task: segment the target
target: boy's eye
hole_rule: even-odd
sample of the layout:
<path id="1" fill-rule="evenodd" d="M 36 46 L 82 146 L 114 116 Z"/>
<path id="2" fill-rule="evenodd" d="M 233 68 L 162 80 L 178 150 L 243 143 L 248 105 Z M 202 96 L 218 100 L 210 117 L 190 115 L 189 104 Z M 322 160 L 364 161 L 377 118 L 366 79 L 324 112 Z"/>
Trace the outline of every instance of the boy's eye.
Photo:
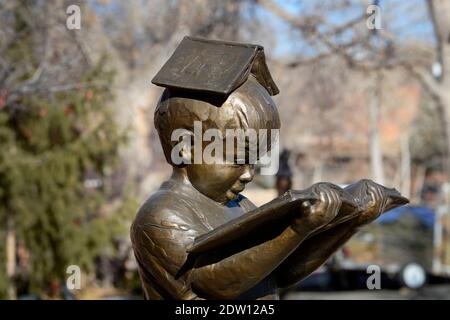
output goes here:
<path id="1" fill-rule="evenodd" d="M 246 163 L 235 163 L 231 164 L 231 167 L 235 168 L 239 168 L 246 165 L 244 164 Z"/>

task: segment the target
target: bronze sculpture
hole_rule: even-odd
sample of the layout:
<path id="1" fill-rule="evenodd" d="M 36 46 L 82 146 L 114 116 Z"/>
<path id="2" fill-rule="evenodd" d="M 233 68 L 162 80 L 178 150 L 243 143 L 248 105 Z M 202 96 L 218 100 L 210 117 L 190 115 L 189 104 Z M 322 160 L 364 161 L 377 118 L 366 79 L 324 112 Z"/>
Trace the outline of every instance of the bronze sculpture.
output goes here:
<path id="1" fill-rule="evenodd" d="M 177 142 L 173 140 L 173 132 L 178 129 L 184 130 L 180 137 L 195 139 L 194 122 L 201 122 L 205 129 L 217 129 L 224 140 L 228 129 L 256 130 L 279 129 L 280 123 L 277 110 L 271 96 L 277 94 L 278 90 L 268 71 L 262 47 L 258 46 L 185 37 L 175 52 L 152 82 L 165 88 L 155 112 L 155 123 L 167 161 L 173 166 L 173 175 L 141 207 L 131 228 L 131 238 L 146 299 L 277 299 L 277 288 L 291 285 L 301 280 L 317 268 L 362 226 L 374 220 L 384 211 L 409 202 L 394 189 L 388 189 L 369 180 L 363 180 L 344 189 L 329 183 L 320 183 L 302 191 L 291 191 L 258 209 L 240 193 L 254 175 L 254 163 L 249 160 L 248 150 L 252 148 L 247 140 L 243 160 L 234 156 L 240 152 L 235 147 L 225 148 L 223 154 L 214 153 L 221 159 L 229 159 L 227 154 L 232 153 L 233 162 L 226 161 L 211 163 L 191 161 L 207 148 L 203 140 L 200 149 L 184 145 L 175 150 Z M 261 148 L 262 140 L 258 136 L 255 148 Z M 174 156 L 180 157 L 181 162 L 175 162 Z"/>

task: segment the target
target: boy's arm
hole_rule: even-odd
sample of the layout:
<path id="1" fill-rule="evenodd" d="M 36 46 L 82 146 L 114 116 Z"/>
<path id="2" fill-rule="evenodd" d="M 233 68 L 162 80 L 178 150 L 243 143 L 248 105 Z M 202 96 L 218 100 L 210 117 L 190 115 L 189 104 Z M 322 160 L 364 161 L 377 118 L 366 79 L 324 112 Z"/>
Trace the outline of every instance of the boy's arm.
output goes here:
<path id="1" fill-rule="evenodd" d="M 351 220 L 314 236 L 304 241 L 277 269 L 274 273 L 275 278 L 278 286 L 283 288 L 291 286 L 300 281 L 309 275 L 319 267 L 338 249 L 358 231 L 358 226 Z"/>
<path id="2" fill-rule="evenodd" d="M 153 223 L 146 223 L 132 227 L 132 239 L 136 257 L 145 277 L 157 283 L 163 289 L 159 291 L 166 291 L 168 296 L 180 299 L 194 299 L 198 296 L 202 297 L 220 299 L 232 299 L 252 288 L 275 270 L 298 246 L 314 229 L 332 220 L 338 211 L 340 204 L 333 190 L 320 190 L 320 201 L 310 207 L 308 217 L 300 219 L 303 223 L 298 225 L 299 218 L 279 236 L 271 240 L 238 253 L 212 264 L 190 270 L 176 280 L 176 274 L 184 263 L 187 257 L 186 248 L 197 235 L 185 226 L 189 224 L 178 223 L 166 224 L 168 227 L 160 227 Z"/>
<path id="3" fill-rule="evenodd" d="M 368 197 L 362 200 L 366 203 L 361 203 L 365 209 L 360 215 L 353 219 L 316 235 L 304 241 L 277 269 L 274 273 L 277 283 L 279 287 L 287 287 L 295 284 L 309 275 L 321 265 L 340 247 L 346 242 L 363 226 L 373 221 L 383 212 L 390 207 L 390 200 L 382 186 L 376 184 L 367 180 L 361 181 L 368 184 Z M 357 184 L 346 187 L 346 191 L 356 196 L 361 196 L 357 194 L 360 191 L 356 188 Z"/>
<path id="4" fill-rule="evenodd" d="M 199 297 L 217 299 L 232 299 L 256 285 L 269 274 L 288 256 L 295 250 L 302 239 L 301 235 L 289 227 L 279 236 L 271 240 L 228 257 L 218 262 L 198 268 L 193 268 L 177 279 L 176 275 L 187 258 L 186 248 L 195 234 L 190 230 L 174 229 L 177 227 L 160 227 L 155 224 L 133 225 L 132 232 L 132 240 L 136 257 L 141 270 L 141 279 L 144 285 L 144 290 L 151 290 L 156 285 L 165 296 L 177 299 L 195 299 Z"/>
<path id="5" fill-rule="evenodd" d="M 287 257 L 295 250 L 303 239 L 306 238 L 307 234 L 301 235 L 288 226 L 281 235 L 271 240 L 228 257 L 216 263 L 198 268 L 194 268 L 191 272 L 192 288 L 196 291 L 209 298 L 222 299 L 232 299 L 252 288 L 267 276 Z"/>
<path id="6" fill-rule="evenodd" d="M 193 288 L 208 294 L 212 293 L 211 297 L 217 297 L 225 299 L 233 298 L 250 289 L 274 271 L 299 245 L 304 240 L 313 232 L 324 225 L 330 222 L 336 216 L 341 204 L 339 197 L 336 191 L 324 184 L 317 184 L 318 201 L 313 205 L 307 203 L 303 203 L 303 208 L 290 226 L 279 236 L 266 242 L 233 255 L 217 263 L 193 270 Z"/>

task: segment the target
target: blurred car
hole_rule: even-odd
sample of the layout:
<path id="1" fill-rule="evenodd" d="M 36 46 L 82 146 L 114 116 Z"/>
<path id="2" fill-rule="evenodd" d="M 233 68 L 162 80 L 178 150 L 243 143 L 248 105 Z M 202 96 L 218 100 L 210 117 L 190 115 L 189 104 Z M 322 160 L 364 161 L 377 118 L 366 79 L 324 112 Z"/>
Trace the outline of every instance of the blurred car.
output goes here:
<path id="1" fill-rule="evenodd" d="M 449 233 L 450 225 L 450 213 L 446 205 L 435 211 L 430 208 L 422 206 L 404 206 L 385 213 L 372 224 L 362 229 L 328 260 L 326 264 L 297 285 L 295 289 L 304 290 L 342 290 L 367 288 L 367 279 L 372 273 L 367 268 L 372 265 L 378 266 L 381 273 L 382 288 L 392 288 L 405 287 L 416 290 L 422 288 L 425 284 L 446 281 L 450 279 L 450 239 L 446 238 Z"/>
<path id="2" fill-rule="evenodd" d="M 450 279 L 450 242 L 446 237 L 449 229 L 450 213 L 447 206 L 440 207 L 437 211 L 425 206 L 404 206 L 387 212 L 378 218 L 375 223 L 366 227 L 346 244 L 333 258 L 331 270 L 338 273 L 360 272 L 365 274 L 365 280 L 368 276 L 367 269 L 369 265 L 379 265 L 387 286 L 398 285 L 412 289 L 419 289 L 430 281 L 434 282 Z"/>

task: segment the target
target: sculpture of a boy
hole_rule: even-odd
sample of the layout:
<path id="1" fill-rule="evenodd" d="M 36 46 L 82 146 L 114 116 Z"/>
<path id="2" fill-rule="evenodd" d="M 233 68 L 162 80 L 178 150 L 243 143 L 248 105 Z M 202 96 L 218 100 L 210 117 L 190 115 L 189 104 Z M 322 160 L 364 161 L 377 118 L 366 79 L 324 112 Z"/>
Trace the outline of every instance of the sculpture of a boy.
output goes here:
<path id="1" fill-rule="evenodd" d="M 193 132 L 194 122 L 201 122 L 203 130 L 215 128 L 225 135 L 226 129 L 261 130 L 280 129 L 280 123 L 277 109 L 270 95 L 279 93 L 266 67 L 262 47 L 190 38 L 186 37 L 167 64 L 153 82 L 166 87 L 155 111 L 155 123 L 167 161 L 173 166 L 173 175 L 141 207 L 131 228 L 131 237 L 146 298 L 151 299 L 277 299 L 278 288 L 295 284 L 315 270 L 362 226 L 372 221 L 389 208 L 405 203 L 405 198 L 391 196 L 386 188 L 368 180 L 350 186 L 345 190 L 355 196 L 363 209 L 352 219 L 311 237 L 311 235 L 334 219 L 340 209 L 342 202 L 337 191 L 324 182 L 313 186 L 318 201 L 302 203 L 287 227 L 274 238 L 223 258 L 213 263 L 190 268 L 180 276 L 179 272 L 188 258 L 187 250 L 196 238 L 256 208 L 250 201 L 239 194 L 253 177 L 255 164 L 241 161 L 216 163 L 193 163 L 194 149 L 186 147 L 173 150 L 178 141 L 172 141 L 173 130 L 184 129 L 187 135 Z M 224 148 L 223 159 L 227 159 L 227 153 L 237 151 Z M 183 160 L 181 164 L 174 161 L 174 154 Z M 241 66 L 231 70 L 236 64 Z"/>

